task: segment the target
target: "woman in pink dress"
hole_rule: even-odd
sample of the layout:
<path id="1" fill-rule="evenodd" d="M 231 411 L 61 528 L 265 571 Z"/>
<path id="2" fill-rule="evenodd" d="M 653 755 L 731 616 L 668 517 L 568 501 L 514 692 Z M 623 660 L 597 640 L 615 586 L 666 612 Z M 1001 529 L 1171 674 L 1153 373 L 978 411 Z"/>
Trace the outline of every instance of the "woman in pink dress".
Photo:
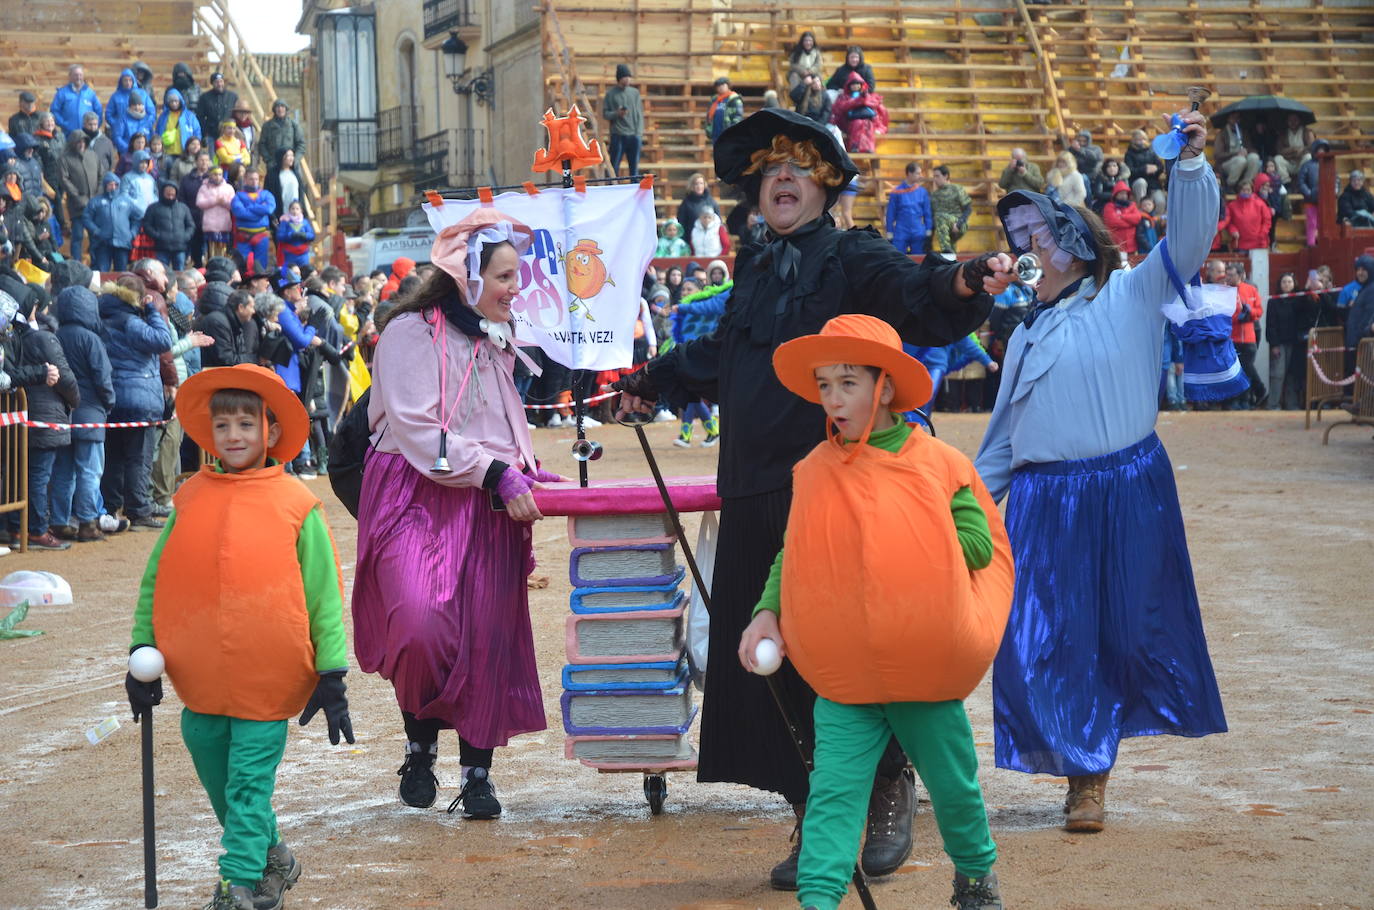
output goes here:
<path id="1" fill-rule="evenodd" d="M 505 746 L 511 736 L 546 728 L 529 618 L 526 579 L 533 567 L 531 522 L 541 518 L 531 493 L 543 481 L 562 479 L 539 469 L 513 377 L 516 356 L 510 306 L 519 289 L 519 256 L 530 246 L 530 229 L 487 207 L 440 232 L 433 248 L 434 272 L 412 296 L 398 303 L 385 320 L 374 357 L 369 420 L 372 448 L 366 460 L 360 501 L 357 573 L 353 598 L 355 648 L 360 667 L 392 681 L 408 738 L 400 785 L 402 802 L 424 809 L 434 804 L 438 784 L 433 772 L 440 729 L 455 729 L 459 738 L 462 790 L 449 808 L 469 818 L 495 818 L 502 811 L 489 776 L 494 747 Z"/>

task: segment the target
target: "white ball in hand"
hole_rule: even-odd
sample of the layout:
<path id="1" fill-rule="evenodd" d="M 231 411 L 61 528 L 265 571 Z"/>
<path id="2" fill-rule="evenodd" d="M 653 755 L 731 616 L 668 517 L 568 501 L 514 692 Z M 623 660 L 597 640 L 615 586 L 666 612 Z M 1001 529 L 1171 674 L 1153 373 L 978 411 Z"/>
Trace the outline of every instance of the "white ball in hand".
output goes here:
<path id="1" fill-rule="evenodd" d="M 165 668 L 165 658 L 155 647 L 142 647 L 130 654 L 128 664 L 130 674 L 136 679 L 143 682 L 151 682 L 157 679 L 162 675 Z"/>
<path id="2" fill-rule="evenodd" d="M 777 643 L 772 638 L 763 638 L 757 643 L 754 654 L 755 666 L 754 672 L 759 675 L 770 675 L 777 671 L 781 665 L 782 659 Z"/>

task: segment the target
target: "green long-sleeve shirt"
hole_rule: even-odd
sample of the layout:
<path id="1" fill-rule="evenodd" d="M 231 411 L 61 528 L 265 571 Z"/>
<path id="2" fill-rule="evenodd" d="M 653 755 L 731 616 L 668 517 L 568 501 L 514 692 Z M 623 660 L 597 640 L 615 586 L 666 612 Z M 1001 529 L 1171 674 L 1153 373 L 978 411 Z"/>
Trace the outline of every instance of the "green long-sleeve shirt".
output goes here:
<path id="1" fill-rule="evenodd" d="M 301 528 L 296 547 L 309 619 L 311 641 L 315 651 L 315 668 L 320 673 L 348 667 L 347 642 L 342 617 L 343 605 L 333 544 L 320 507 L 315 507 L 307 516 Z M 140 587 L 131 636 L 131 646 L 156 645 L 153 629 L 153 597 L 163 549 L 175 525 L 176 515 L 173 511 L 151 554 Z"/>
<path id="2" fill-rule="evenodd" d="M 986 515 L 970 488 L 962 487 L 953 494 L 950 508 L 966 565 L 971 570 L 984 569 L 991 561 L 993 554 L 993 543 Z M 869 437 L 868 444 L 890 452 L 900 451 L 914 429 L 894 414 L 894 424 L 886 429 L 876 430 Z M 754 614 L 764 609 L 780 614 L 781 604 L 780 600 L 783 558 L 784 552 L 780 551 L 776 557 Z"/>

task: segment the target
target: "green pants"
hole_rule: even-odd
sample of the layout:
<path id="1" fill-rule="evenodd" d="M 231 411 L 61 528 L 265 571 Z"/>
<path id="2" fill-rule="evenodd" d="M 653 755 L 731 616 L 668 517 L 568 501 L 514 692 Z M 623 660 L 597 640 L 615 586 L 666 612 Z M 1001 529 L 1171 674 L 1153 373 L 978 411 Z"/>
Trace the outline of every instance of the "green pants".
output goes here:
<path id="1" fill-rule="evenodd" d="M 221 841 L 224 852 L 219 859 L 220 876 L 235 885 L 254 887 L 264 874 L 267 851 L 279 841 L 272 801 L 277 767 L 284 753 L 288 726 L 287 721 L 254 721 L 219 715 L 202 714 L 183 708 L 181 721 L 182 733 L 198 775 L 223 830 Z"/>
<path id="2" fill-rule="evenodd" d="M 988 873 L 997 857 L 977 776 L 977 760 L 970 726 L 961 701 L 846 705 L 818 697 L 815 704 L 815 766 L 810 777 L 810 793 L 804 818 L 798 881 L 799 904 L 827 910 L 837 909 L 849 886 L 864 827 L 875 768 L 890 736 L 895 735 L 928 790 L 945 850 L 958 871 L 974 879 Z"/>
<path id="3" fill-rule="evenodd" d="M 933 250 L 939 252 L 954 252 L 958 239 L 954 236 L 957 231 L 960 218 L 959 214 L 936 213 L 933 217 L 934 222 L 933 239 Z"/>

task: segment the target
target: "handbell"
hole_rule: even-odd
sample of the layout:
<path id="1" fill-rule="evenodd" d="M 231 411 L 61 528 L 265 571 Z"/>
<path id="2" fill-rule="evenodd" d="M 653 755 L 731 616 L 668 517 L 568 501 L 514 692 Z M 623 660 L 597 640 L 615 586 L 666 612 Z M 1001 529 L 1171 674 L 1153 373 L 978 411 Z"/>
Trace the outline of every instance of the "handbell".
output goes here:
<path id="1" fill-rule="evenodd" d="M 432 474 L 441 475 L 446 475 L 452 473 L 451 467 L 446 455 L 446 431 L 441 430 L 438 454 L 433 464 L 429 470 Z"/>
<path id="2" fill-rule="evenodd" d="M 1035 253 L 1024 253 L 1016 261 L 1014 267 L 1018 278 L 1024 283 L 1031 286 L 1036 285 L 1043 276 L 1043 270 L 1041 262 Z"/>
<path id="3" fill-rule="evenodd" d="M 578 439 L 572 444 L 571 453 L 574 459 L 580 462 L 597 461 L 603 456 L 603 446 L 598 442 L 585 439 Z"/>

